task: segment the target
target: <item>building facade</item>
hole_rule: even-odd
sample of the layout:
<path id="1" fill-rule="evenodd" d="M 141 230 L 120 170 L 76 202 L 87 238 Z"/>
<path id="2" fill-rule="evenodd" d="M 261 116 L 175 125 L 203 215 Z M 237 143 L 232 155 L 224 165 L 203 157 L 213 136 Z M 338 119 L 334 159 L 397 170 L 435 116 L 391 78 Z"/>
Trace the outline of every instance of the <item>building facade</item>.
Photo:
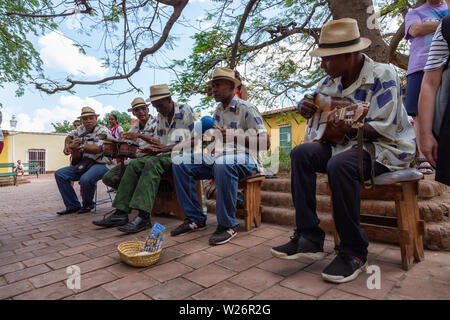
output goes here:
<path id="1" fill-rule="evenodd" d="M 53 172 L 62 167 L 69 165 L 69 157 L 63 154 L 64 142 L 67 134 L 63 133 L 43 133 L 31 132 L 11 131 L 3 130 L 4 138 L 4 147 L 2 152 L 0 155 L 0 163 L 16 163 L 18 159 L 24 163 L 35 162 L 39 163 L 40 173 L 44 173 Z M 0 172 L 6 172 L 9 170 L 0 168 Z"/>
<path id="2" fill-rule="evenodd" d="M 280 153 L 288 155 L 295 146 L 303 143 L 306 126 L 306 121 L 297 111 L 296 107 L 290 107 L 286 108 L 274 110 L 262 113 L 265 125 L 271 138 L 271 145 L 270 149 L 272 153 L 278 150 Z"/>

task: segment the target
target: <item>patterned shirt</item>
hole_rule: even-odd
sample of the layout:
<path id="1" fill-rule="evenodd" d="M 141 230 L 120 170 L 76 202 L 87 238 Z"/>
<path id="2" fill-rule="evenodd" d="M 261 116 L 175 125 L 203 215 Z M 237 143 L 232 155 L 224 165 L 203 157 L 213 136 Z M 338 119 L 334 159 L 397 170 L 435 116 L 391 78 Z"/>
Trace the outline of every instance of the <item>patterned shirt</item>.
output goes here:
<path id="1" fill-rule="evenodd" d="M 442 22 L 438 27 L 435 33 L 430 49 L 427 62 L 424 71 L 432 71 L 440 68 L 445 65 L 449 59 L 450 52 L 449 49 L 449 45 L 443 36 L 442 31 Z"/>
<path id="2" fill-rule="evenodd" d="M 72 139 L 82 137 L 83 141 L 83 147 L 89 145 L 96 145 L 102 147 L 103 145 L 103 140 L 101 140 L 99 136 L 103 136 L 105 135 L 110 137 L 110 133 L 108 128 L 102 125 L 97 124 L 92 132 L 86 134 L 86 129 L 82 124 L 76 129 L 71 132 L 67 135 L 72 138 Z M 83 157 L 92 158 L 98 163 L 111 164 L 111 159 L 102 155 L 104 154 L 102 152 L 98 154 L 83 153 Z"/>
<path id="3" fill-rule="evenodd" d="M 159 139 L 160 143 L 166 146 L 169 146 L 175 144 L 192 137 L 193 135 L 195 116 L 193 109 L 188 104 L 180 104 L 174 103 L 174 114 L 170 123 L 166 117 L 159 113 L 152 122 L 152 130 L 155 131 L 154 137 Z M 163 153 L 167 155 L 171 153 Z"/>
<path id="4" fill-rule="evenodd" d="M 263 119 L 257 108 L 252 104 L 247 101 L 240 99 L 236 94 L 228 106 L 224 110 L 222 103 L 219 103 L 213 115 L 215 121 L 215 125 L 224 129 L 242 129 L 246 136 L 254 136 L 263 133 L 268 133 L 263 122 Z M 235 144 L 231 142 L 225 144 L 222 150 L 217 148 L 216 149 L 214 142 L 207 147 L 209 151 L 215 150 L 214 155 L 216 158 L 221 156 L 225 152 L 234 152 L 232 153 L 243 151 L 249 154 L 251 160 L 258 166 L 258 170 L 262 172 L 260 153 L 250 152 L 247 148 L 240 150 L 240 148 L 236 148 Z"/>
<path id="5" fill-rule="evenodd" d="M 392 171 L 407 168 L 414 159 L 416 150 L 416 140 L 414 129 L 408 120 L 406 110 L 402 104 L 401 93 L 401 86 L 400 81 L 396 72 L 391 65 L 376 63 L 365 55 L 365 62 L 358 78 L 354 83 L 344 90 L 341 81 L 341 77 L 332 79 L 328 76 L 320 83 L 316 91 L 331 96 L 349 98 L 354 101 L 365 101 L 369 103 L 369 109 L 365 121 L 378 133 L 383 137 L 374 140 L 376 161 L 384 165 Z M 333 155 L 346 151 L 358 145 L 356 140 L 347 141 L 343 144 L 334 146 L 332 148 Z"/>
<path id="6" fill-rule="evenodd" d="M 150 117 L 143 128 L 140 127 L 140 123 L 139 121 L 132 125 L 128 131 L 128 132 L 132 132 L 144 134 L 144 135 L 152 137 L 154 136 L 154 129 L 153 120 L 154 120 L 151 115 Z M 150 146 L 150 144 L 146 141 L 140 138 L 136 138 L 136 142 L 139 146 L 139 148 L 137 152 L 136 153 L 136 157 L 139 158 L 146 156 L 146 154 L 141 152 L 140 149 Z"/>

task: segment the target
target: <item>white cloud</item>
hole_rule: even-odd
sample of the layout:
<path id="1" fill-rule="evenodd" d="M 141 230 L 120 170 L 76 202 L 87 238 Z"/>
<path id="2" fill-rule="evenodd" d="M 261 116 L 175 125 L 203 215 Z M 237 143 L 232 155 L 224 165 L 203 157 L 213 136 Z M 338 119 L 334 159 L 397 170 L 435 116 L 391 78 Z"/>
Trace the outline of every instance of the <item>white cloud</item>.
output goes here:
<path id="1" fill-rule="evenodd" d="M 108 68 L 104 67 L 101 61 L 92 56 L 87 56 L 82 54 L 73 41 L 64 36 L 61 32 L 54 31 L 40 38 L 38 42 L 41 47 L 40 54 L 45 66 L 77 76 L 93 77 L 92 76 L 102 77 L 108 72 Z"/>
<path id="2" fill-rule="evenodd" d="M 81 108 L 85 106 L 91 106 L 102 119 L 105 114 L 117 109 L 110 105 L 105 106 L 100 102 L 92 98 L 82 98 L 75 96 L 68 96 L 62 95 L 59 100 L 58 104 L 52 108 L 39 108 L 34 110 L 32 114 L 22 113 L 17 113 L 17 108 L 13 107 L 2 110 L 3 114 L 3 118 L 2 129 L 10 130 L 11 128 L 9 122 L 13 114 L 16 114 L 17 121 L 18 121 L 16 129 L 17 131 L 38 132 L 52 132 L 54 129 L 51 123 L 62 122 L 65 120 L 72 122 L 81 114 Z"/>

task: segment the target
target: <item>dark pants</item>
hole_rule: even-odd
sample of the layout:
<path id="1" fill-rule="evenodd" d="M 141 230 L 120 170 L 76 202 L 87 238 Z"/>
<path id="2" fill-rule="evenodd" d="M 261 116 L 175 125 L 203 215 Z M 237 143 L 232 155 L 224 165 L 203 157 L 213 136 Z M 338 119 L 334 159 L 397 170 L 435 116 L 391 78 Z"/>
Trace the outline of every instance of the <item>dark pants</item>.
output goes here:
<path id="1" fill-rule="evenodd" d="M 316 213 L 316 172 L 327 173 L 332 195 L 333 211 L 336 228 L 341 241 L 339 251 L 362 258 L 367 256 L 368 239 L 364 234 L 360 226 L 360 182 L 357 162 L 358 156 L 357 149 L 352 149 L 332 157 L 331 145 L 322 143 L 305 143 L 294 148 L 291 153 L 291 165 L 292 169 L 291 182 L 292 196 L 296 212 L 296 222 L 297 230 L 304 238 L 322 245 L 324 241 L 325 233 L 319 226 L 320 221 Z M 363 164 L 365 181 L 370 178 L 371 163 L 369 154 L 364 151 Z M 379 163 L 375 163 L 375 176 L 388 171 L 386 167 Z"/>

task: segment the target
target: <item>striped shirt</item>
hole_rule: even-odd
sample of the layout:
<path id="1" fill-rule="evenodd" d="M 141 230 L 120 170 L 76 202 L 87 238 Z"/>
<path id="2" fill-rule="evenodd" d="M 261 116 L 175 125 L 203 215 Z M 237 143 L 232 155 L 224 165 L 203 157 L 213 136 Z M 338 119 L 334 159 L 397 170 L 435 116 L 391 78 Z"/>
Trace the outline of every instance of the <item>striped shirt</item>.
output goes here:
<path id="1" fill-rule="evenodd" d="M 443 37 L 442 32 L 442 22 L 438 27 L 433 38 L 428 57 L 427 63 L 423 71 L 432 71 L 440 68 L 446 64 L 449 58 L 449 45 Z"/>

